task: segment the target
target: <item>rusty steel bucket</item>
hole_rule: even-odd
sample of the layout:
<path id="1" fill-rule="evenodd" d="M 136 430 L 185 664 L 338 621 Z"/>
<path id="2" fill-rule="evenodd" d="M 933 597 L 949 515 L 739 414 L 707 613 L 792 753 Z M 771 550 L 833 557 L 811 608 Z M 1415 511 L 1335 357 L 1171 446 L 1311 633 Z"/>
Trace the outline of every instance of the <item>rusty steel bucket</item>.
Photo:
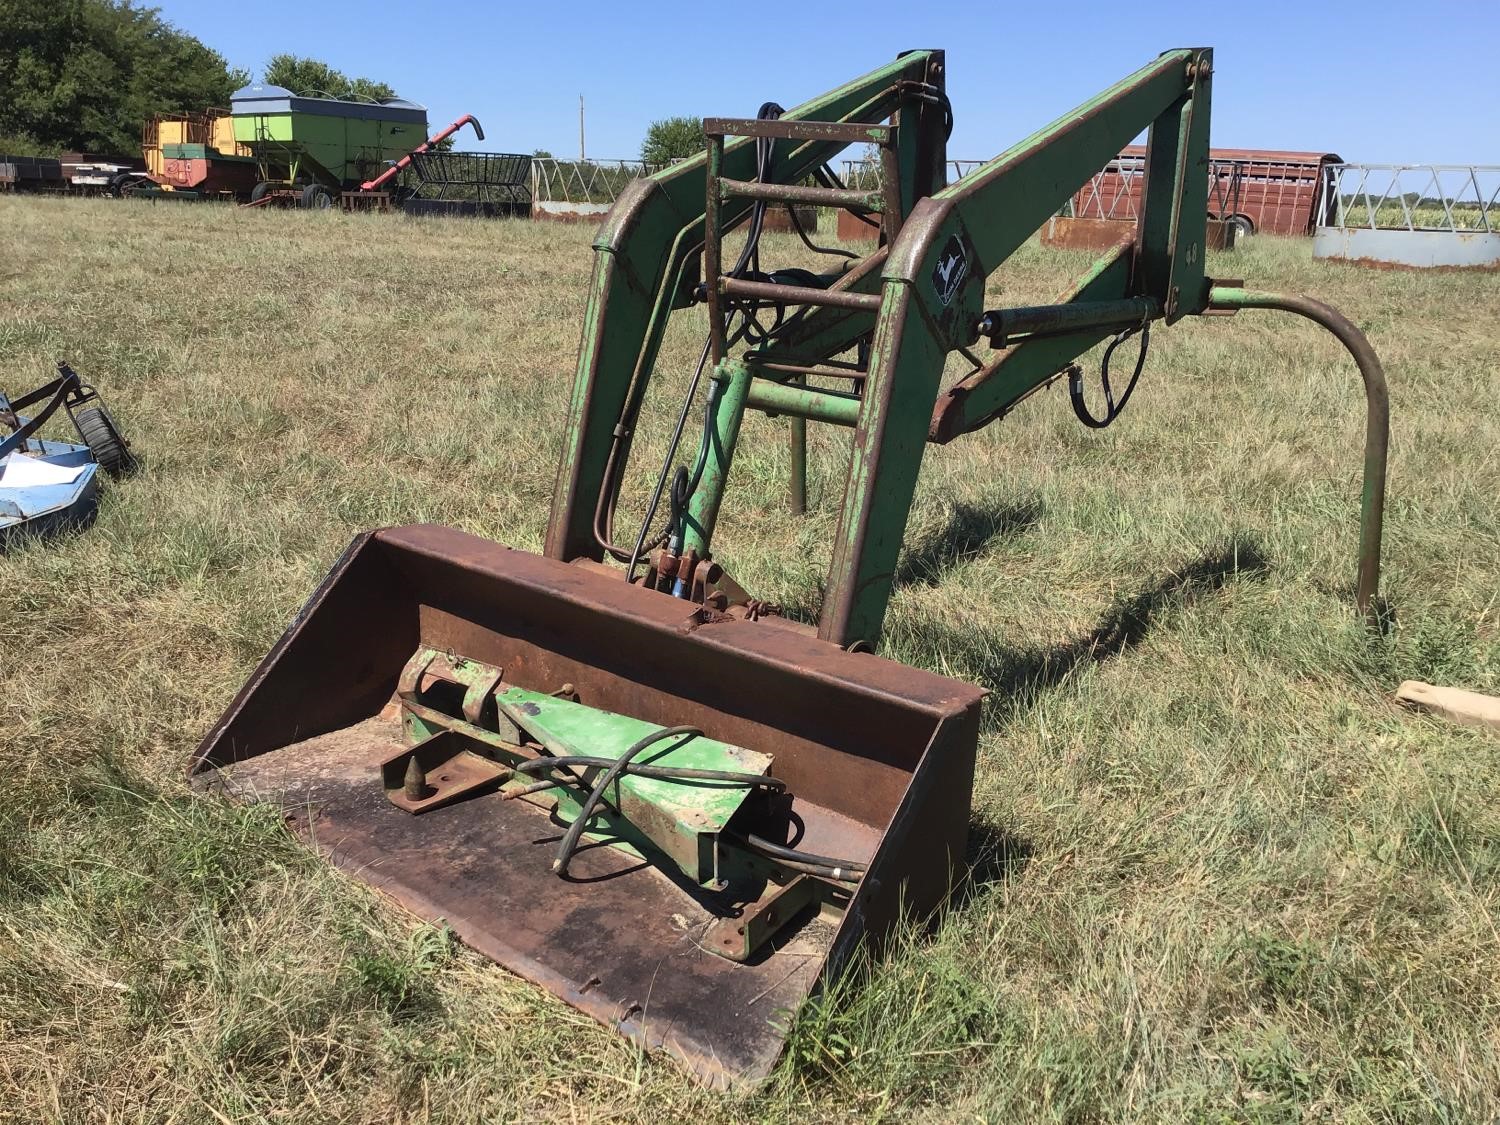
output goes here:
<path id="1" fill-rule="evenodd" d="M 420 524 L 379 530 L 356 538 L 197 749 L 191 767 L 195 785 L 247 800 L 280 802 L 294 828 L 335 864 L 382 890 L 424 920 L 444 920 L 468 945 L 638 1042 L 676 1054 L 702 1080 L 720 1087 L 766 1076 L 780 1053 L 788 1016 L 864 940 L 879 940 L 904 916 L 928 916 L 946 900 L 963 865 L 982 690 L 866 653 L 849 653 L 787 625 L 730 618 L 592 569 L 522 552 L 451 529 Z M 795 801 L 802 848 L 868 865 L 838 914 L 817 913 L 743 961 L 728 960 L 703 948 L 703 930 L 724 921 L 717 903 L 650 863 L 609 846 L 583 850 L 564 878 L 551 865 L 561 826 L 537 808 L 491 791 L 414 816 L 384 797 L 380 768 L 402 745 L 393 694 L 411 653 L 425 648 L 486 662 L 522 688 L 551 693 L 566 683 L 582 703 L 657 724 L 694 724 L 710 736 L 769 756 Z"/>

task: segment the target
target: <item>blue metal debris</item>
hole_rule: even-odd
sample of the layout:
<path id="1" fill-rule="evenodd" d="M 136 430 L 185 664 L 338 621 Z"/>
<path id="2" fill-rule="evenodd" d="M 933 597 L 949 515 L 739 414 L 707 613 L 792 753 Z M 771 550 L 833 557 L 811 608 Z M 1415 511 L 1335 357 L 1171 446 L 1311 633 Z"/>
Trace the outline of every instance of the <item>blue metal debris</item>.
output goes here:
<path id="1" fill-rule="evenodd" d="M 59 378 L 13 400 L 0 392 L 0 551 L 21 535 L 46 535 L 66 528 L 87 526 L 97 513 L 99 472 L 101 468 L 116 476 L 128 471 L 134 463 L 126 443 L 93 388 L 84 383 L 66 363 L 58 363 Z M 64 408 L 83 444 L 37 437 L 38 430 L 58 408 Z M 29 418 L 18 411 L 34 404 L 40 408 Z"/>
<path id="2" fill-rule="evenodd" d="M 96 514 L 99 467 L 87 446 L 56 441 L 31 439 L 27 453 L 13 452 L 0 461 L 0 549 L 4 548 L 15 535 L 23 530 L 28 534 L 44 535 L 67 528 L 86 526 Z M 73 479 L 54 483 L 6 485 L 6 476 L 12 476 L 12 463 L 24 458 L 59 468 L 80 470 Z"/>

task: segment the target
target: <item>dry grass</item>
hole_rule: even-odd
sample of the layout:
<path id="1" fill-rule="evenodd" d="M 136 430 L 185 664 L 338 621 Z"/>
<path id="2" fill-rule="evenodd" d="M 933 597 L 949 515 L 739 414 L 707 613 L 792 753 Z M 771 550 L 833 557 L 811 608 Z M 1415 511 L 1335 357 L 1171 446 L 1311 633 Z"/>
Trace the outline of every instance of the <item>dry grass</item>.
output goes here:
<path id="1" fill-rule="evenodd" d="M 1358 465 L 1357 378 L 1335 344 L 1305 324 L 1256 313 L 1162 330 L 1129 414 L 1102 435 L 1079 428 L 1056 390 L 980 436 L 929 452 L 887 636 L 892 656 L 986 683 L 992 694 L 973 812 L 976 884 L 934 939 L 918 939 L 805 1015 L 769 1088 L 745 1099 L 712 1096 L 575 1013 L 316 863 L 262 812 L 187 798 L 180 773 L 189 751 L 352 533 L 372 525 L 433 519 L 532 549 L 540 545 L 590 262 L 583 228 L 0 198 L 0 360 L 8 389 L 30 387 L 64 356 L 102 387 L 146 460 L 140 476 L 110 490 L 93 530 L 0 557 L 0 1118 L 75 1121 L 879 1118 L 970 1119 L 1480 1120 L 1500 1114 L 1499 739 L 1395 711 L 1388 694 L 1405 676 L 1500 690 L 1500 417 L 1495 406 L 1500 277 L 1364 272 L 1310 262 L 1306 243 L 1254 238 L 1216 271 L 1329 298 L 1366 326 L 1390 369 L 1395 417 L 1386 583 L 1396 622 L 1387 637 L 1369 636 L 1350 613 Z M 843 436 L 815 430 L 812 515 L 795 525 L 785 518 L 782 422 L 748 421 L 718 551 L 757 594 L 807 608 L 814 601 L 837 503 Z M 999 279 L 1006 298 L 1050 297 L 1085 261 L 1028 246 Z M 685 375 L 701 329 L 685 323 L 670 334 L 663 364 Z M 661 446 L 640 442 L 631 496 L 644 492 Z M 665 389 L 644 428 L 672 409 Z"/>

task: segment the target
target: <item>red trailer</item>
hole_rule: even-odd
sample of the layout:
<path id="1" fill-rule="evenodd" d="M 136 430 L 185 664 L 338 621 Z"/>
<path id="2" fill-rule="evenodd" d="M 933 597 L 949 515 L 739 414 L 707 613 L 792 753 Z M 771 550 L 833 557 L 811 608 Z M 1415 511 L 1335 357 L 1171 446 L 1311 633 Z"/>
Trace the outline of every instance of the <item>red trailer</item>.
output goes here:
<path id="1" fill-rule="evenodd" d="M 1310 235 L 1317 224 L 1317 210 L 1324 195 L 1322 190 L 1330 166 L 1343 162 L 1337 154 L 1267 150 L 1212 149 L 1208 204 L 1209 216 L 1234 223 L 1239 234 L 1268 233 Z M 1145 146 L 1128 146 L 1073 197 L 1073 217 L 1136 221 L 1143 182 Z"/>

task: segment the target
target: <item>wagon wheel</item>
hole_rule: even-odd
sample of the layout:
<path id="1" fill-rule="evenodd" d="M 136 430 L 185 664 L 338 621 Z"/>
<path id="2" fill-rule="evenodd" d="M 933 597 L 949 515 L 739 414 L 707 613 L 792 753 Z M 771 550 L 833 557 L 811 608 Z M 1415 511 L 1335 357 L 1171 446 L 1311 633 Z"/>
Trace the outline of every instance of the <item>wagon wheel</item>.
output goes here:
<path id="1" fill-rule="evenodd" d="M 325 186 L 314 183 L 304 188 L 300 200 L 300 205 L 305 208 L 320 209 L 326 209 L 331 207 L 333 203 L 331 194 Z"/>
<path id="2" fill-rule="evenodd" d="M 1235 230 L 1235 239 L 1238 241 L 1255 233 L 1255 224 L 1248 216 L 1241 214 L 1235 214 L 1229 217 L 1228 222 Z"/>
<path id="3" fill-rule="evenodd" d="M 250 193 L 249 200 L 252 203 L 259 203 L 271 190 L 273 185 L 265 181 L 260 181 L 255 184 Z"/>
<path id="4" fill-rule="evenodd" d="M 78 410 L 74 417 L 76 427 L 98 463 L 111 477 L 117 478 L 134 468 L 134 457 L 129 453 L 128 444 L 121 436 L 111 416 L 102 406 L 92 406 Z"/>

